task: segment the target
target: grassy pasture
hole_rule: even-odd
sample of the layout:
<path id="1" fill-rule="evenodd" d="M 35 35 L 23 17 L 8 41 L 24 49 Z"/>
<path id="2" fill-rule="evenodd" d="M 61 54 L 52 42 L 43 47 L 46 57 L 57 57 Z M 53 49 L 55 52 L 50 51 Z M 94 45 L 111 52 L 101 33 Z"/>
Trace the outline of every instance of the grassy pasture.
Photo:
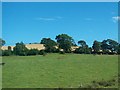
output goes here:
<path id="1" fill-rule="evenodd" d="M 2 72 L 3 84 L 2 82 L 3 88 L 43 88 L 48 87 L 48 88 L 67 87 L 78 87 L 82 84 L 84 86 L 85 86 L 92 83 L 90 82 L 94 80 L 99 81 L 103 79 L 105 80 L 109 80 L 118 74 L 118 56 L 116 55 L 95 55 L 97 56 L 92 55 L 88 55 L 72 54 L 64 54 L 66 55 L 58 54 L 48 54 L 45 56 L 13 56 L 3 57 L 3 59 L 2 61 L 6 63 L 3 67 L 2 69 L 3 71 Z"/>

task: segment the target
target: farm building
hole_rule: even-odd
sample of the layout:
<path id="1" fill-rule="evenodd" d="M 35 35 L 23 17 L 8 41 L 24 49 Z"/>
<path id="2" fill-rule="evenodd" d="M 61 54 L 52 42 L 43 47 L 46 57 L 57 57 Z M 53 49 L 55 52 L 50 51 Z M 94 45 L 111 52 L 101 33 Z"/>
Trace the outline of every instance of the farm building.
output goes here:
<path id="1" fill-rule="evenodd" d="M 44 45 L 42 44 L 26 44 L 25 46 L 29 49 L 36 49 L 41 50 L 45 49 Z M 4 50 L 8 50 L 8 46 L 2 46 L 2 48 L 0 49 Z M 16 46 L 11 46 L 12 51 L 13 49 L 13 48 Z"/>
<path id="2" fill-rule="evenodd" d="M 26 44 L 25 46 L 29 49 L 33 49 L 44 50 L 45 48 L 43 44 Z M 2 46 L 1 49 L 4 50 L 8 50 L 8 46 Z M 71 48 L 73 52 L 76 48 L 80 48 L 77 46 L 72 46 Z M 13 51 L 13 48 L 16 46 L 10 46 Z M 57 48 L 57 47 L 56 46 L 56 48 Z"/>

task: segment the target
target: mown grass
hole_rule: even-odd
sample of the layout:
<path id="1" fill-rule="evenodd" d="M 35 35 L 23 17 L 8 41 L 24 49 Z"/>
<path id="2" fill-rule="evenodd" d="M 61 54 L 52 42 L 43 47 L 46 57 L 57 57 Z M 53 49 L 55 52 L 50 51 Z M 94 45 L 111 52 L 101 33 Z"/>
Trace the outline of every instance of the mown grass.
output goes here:
<path id="1" fill-rule="evenodd" d="M 3 76 L 2 74 L 3 81 L 2 86 L 3 84 L 3 88 L 59 88 L 57 87 L 61 88 L 80 87 L 81 84 L 84 87 L 91 84 L 92 81 L 100 81 L 104 79 L 105 81 L 110 80 L 115 76 L 117 76 L 118 72 L 118 56 L 116 55 L 90 55 L 70 54 L 64 54 L 66 55 L 58 54 L 48 54 L 45 56 L 17 56 L 3 57 L 3 60 L 1 61 L 5 62 L 5 65 L 3 67 Z M 117 87 L 117 85 L 113 86 L 111 87 Z"/>

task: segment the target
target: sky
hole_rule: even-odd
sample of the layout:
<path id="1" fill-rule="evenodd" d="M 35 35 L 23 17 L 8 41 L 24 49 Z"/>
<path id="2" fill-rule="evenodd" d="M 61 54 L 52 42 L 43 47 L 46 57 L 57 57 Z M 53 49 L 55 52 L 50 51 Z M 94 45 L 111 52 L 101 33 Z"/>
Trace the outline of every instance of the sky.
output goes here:
<path id="1" fill-rule="evenodd" d="M 2 2 L 119 2 L 119 0 L 2 0 Z"/>
<path id="2" fill-rule="evenodd" d="M 112 39 L 117 41 L 118 39 L 118 20 L 120 19 L 118 16 L 118 3 L 116 2 L 35 2 L 3 2 L 2 5 L 2 38 L 6 41 L 6 45 L 15 45 L 15 43 L 23 41 L 25 44 L 29 43 L 40 42 L 42 38 L 46 38 L 50 37 L 51 39 L 55 40 L 56 35 L 63 34 L 67 34 L 72 37 L 75 41 L 76 43 L 80 40 L 85 40 L 88 45 L 92 46 L 94 40 L 103 41 L 101 40 L 108 39 Z"/>

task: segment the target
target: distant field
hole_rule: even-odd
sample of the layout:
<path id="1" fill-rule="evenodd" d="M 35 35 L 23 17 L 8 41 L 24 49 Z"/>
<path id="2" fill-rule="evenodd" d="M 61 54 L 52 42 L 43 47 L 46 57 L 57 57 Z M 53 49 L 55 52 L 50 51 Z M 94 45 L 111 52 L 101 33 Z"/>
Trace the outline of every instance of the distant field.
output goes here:
<path id="1" fill-rule="evenodd" d="M 3 66 L 3 88 L 43 88 L 47 87 L 51 88 L 60 87 L 79 87 L 82 83 L 82 86 L 86 86 L 90 84 L 94 80 L 99 81 L 103 79 L 105 80 L 109 80 L 118 74 L 118 56 L 116 55 L 95 55 L 97 56 L 92 55 L 88 55 L 72 54 L 64 54 L 66 55 L 58 54 L 48 54 L 45 56 L 13 56 L 3 57 L 3 62 L 7 63 Z M 116 87 L 118 86 L 114 86 L 112 87 Z"/>

